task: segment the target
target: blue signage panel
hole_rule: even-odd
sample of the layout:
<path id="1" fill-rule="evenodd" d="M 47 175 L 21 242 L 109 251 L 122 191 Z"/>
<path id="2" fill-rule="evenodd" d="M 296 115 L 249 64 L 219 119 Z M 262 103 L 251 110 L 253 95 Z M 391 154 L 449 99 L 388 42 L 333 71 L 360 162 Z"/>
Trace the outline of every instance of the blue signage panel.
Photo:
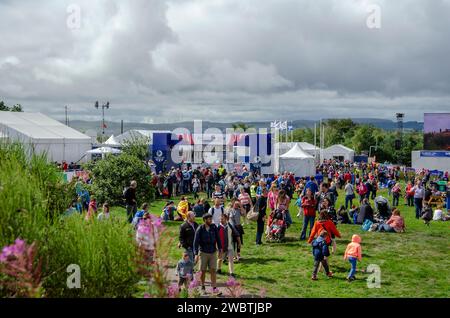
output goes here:
<path id="1" fill-rule="evenodd" d="M 421 157 L 446 157 L 450 158 L 450 151 L 421 151 L 420 154 Z"/>

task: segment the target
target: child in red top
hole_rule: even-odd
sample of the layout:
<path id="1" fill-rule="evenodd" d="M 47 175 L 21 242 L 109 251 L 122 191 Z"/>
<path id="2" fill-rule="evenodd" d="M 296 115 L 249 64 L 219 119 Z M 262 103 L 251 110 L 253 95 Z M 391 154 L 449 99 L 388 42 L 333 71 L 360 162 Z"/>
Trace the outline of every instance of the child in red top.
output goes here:
<path id="1" fill-rule="evenodd" d="M 351 269 L 349 274 L 347 278 L 347 280 L 351 281 L 355 280 L 355 277 L 357 261 L 361 261 L 362 259 L 362 252 L 360 242 L 361 244 L 361 237 L 358 235 L 353 235 L 352 238 L 352 242 L 348 244 L 348 245 L 344 254 L 344 260 L 348 260 L 349 261 L 351 265 Z"/>

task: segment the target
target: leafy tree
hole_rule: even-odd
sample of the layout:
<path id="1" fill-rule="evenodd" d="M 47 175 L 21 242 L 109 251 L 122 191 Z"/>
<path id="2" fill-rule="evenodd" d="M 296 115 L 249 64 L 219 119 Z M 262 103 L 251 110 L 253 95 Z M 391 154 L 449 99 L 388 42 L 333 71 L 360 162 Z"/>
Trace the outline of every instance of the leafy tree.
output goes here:
<path id="1" fill-rule="evenodd" d="M 23 108 L 22 108 L 21 104 L 17 104 L 15 105 L 11 108 L 11 112 L 23 112 Z"/>
<path id="2" fill-rule="evenodd" d="M 136 157 L 143 161 L 148 159 L 149 153 L 149 143 L 150 141 L 148 137 L 134 137 L 133 135 L 133 138 L 124 142 L 122 149 L 123 153 L 131 155 Z"/>
<path id="3" fill-rule="evenodd" d="M 123 191 L 125 187 L 129 186 L 131 180 L 136 180 L 138 184 L 137 193 L 138 204 L 149 201 L 154 198 L 154 189 L 151 183 L 151 171 L 149 166 L 137 157 L 126 153 L 116 156 L 109 155 L 105 159 L 86 164 L 85 168 L 90 171 L 93 178 L 93 183 L 91 189 L 99 202 L 108 202 L 113 205 L 118 205 L 123 204 Z"/>
<path id="4" fill-rule="evenodd" d="M 0 101 L 0 111 L 4 111 L 19 112 L 23 112 L 23 108 L 22 108 L 21 104 L 17 104 L 12 107 L 7 106 L 4 102 L 5 101 Z"/>
<path id="5" fill-rule="evenodd" d="M 240 123 L 236 123 L 232 124 L 233 129 L 237 130 L 241 130 L 245 132 L 251 128 L 252 128 L 252 126 L 242 122 L 238 122 Z"/>
<path id="6" fill-rule="evenodd" d="M 10 111 L 10 108 L 3 102 L 5 101 L 0 101 L 0 111 Z"/>

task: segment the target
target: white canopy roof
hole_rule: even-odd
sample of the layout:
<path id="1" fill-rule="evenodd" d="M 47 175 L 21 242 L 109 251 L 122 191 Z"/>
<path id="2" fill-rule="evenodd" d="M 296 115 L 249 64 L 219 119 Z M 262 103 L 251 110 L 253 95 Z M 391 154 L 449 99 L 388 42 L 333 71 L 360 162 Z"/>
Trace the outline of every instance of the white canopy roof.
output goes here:
<path id="1" fill-rule="evenodd" d="M 51 118 L 40 113 L 10 112 L 0 112 L 0 130 L 5 135 L 11 137 L 23 139 L 31 139 L 35 142 L 38 141 L 42 143 L 48 142 L 53 143 L 56 141 L 67 143 L 91 143 L 91 138 Z"/>
<path id="2" fill-rule="evenodd" d="M 307 153 L 303 150 L 296 144 L 293 148 L 286 153 L 280 156 L 280 158 L 293 159 L 313 159 L 314 157 Z"/>
<path id="3" fill-rule="evenodd" d="M 88 154 L 117 154 L 121 153 L 121 150 L 109 147 L 103 147 L 99 148 L 87 151 Z"/>
<path id="4" fill-rule="evenodd" d="M 105 145 L 114 146 L 120 146 L 120 144 L 115 138 L 113 134 L 105 143 Z"/>
<path id="5" fill-rule="evenodd" d="M 349 152 L 354 152 L 354 150 L 347 147 L 341 144 L 338 144 L 331 146 L 325 149 L 325 151 L 330 152 L 346 152 L 351 153 Z"/>

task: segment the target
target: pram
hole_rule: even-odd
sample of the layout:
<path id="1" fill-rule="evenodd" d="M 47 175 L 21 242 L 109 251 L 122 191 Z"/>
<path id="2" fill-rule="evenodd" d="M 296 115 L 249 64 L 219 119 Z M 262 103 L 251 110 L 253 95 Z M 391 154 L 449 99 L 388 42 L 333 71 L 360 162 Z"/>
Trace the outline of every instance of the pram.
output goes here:
<path id="1" fill-rule="evenodd" d="M 387 199 L 382 196 L 379 196 L 374 199 L 375 206 L 377 213 L 375 217 L 375 219 L 379 219 L 376 221 L 380 221 L 389 219 L 392 213 L 391 208 Z"/>
<path id="2" fill-rule="evenodd" d="M 275 210 L 269 221 L 269 224 L 267 236 L 267 241 L 270 242 L 276 242 L 280 243 L 285 241 L 285 235 L 287 227 L 286 216 L 286 215 L 285 211 L 283 211 Z"/>

